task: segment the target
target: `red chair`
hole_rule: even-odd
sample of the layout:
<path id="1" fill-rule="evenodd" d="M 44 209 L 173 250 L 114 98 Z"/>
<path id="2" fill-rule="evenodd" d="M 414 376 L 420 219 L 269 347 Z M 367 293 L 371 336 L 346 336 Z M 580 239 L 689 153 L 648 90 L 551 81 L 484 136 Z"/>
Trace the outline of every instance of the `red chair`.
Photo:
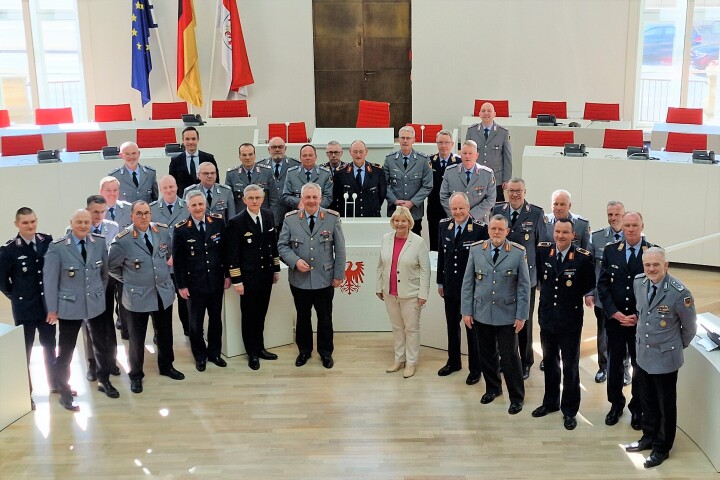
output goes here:
<path id="1" fill-rule="evenodd" d="M 281 137 L 286 143 L 307 143 L 309 140 L 306 131 L 305 122 L 292 122 L 287 125 L 284 123 L 272 123 L 268 125 L 268 138 Z"/>
<path id="2" fill-rule="evenodd" d="M 62 108 L 39 108 L 35 110 L 36 125 L 53 125 L 63 123 L 74 123 L 73 116 L 71 107 L 64 107 Z"/>
<path id="3" fill-rule="evenodd" d="M 10 122 L 9 111 L 7 110 L 0 110 L 0 128 L 2 128 L 9 127 L 11 123 Z"/>
<path id="4" fill-rule="evenodd" d="M 566 102 L 556 102 L 534 101 L 532 102 L 531 118 L 537 118 L 538 114 L 547 114 L 554 115 L 558 118 L 567 119 L 567 106 Z"/>
<path id="5" fill-rule="evenodd" d="M 509 108 L 509 100 L 489 100 L 477 99 L 475 100 L 473 116 L 480 116 L 480 112 L 481 106 L 485 103 L 490 103 L 493 105 L 497 117 L 510 117 Z"/>
<path id="6" fill-rule="evenodd" d="M 586 102 L 585 105 L 583 119 L 589 120 L 612 121 L 620 121 L 620 108 L 619 104 L 597 103 Z"/>
<path id="7" fill-rule="evenodd" d="M 182 115 L 188 113 L 188 107 L 186 102 L 169 102 L 165 103 L 161 102 L 153 102 L 152 107 L 151 120 L 177 119 L 181 119 Z"/>
<path id="8" fill-rule="evenodd" d="M 6 136 L 0 137 L 0 149 L 3 156 L 28 155 L 35 154 L 40 150 L 44 150 L 44 144 L 41 134 L 32 134 L 30 135 Z"/>
<path id="9" fill-rule="evenodd" d="M 356 124 L 356 128 L 386 128 L 390 127 L 390 104 L 386 102 L 378 102 L 374 101 L 360 100 Z"/>
<path id="10" fill-rule="evenodd" d="M 438 132 L 443 129 L 443 124 L 421 124 L 409 123 L 405 126 L 411 126 L 415 131 L 415 142 L 420 143 L 434 143 Z"/>
<path id="11" fill-rule="evenodd" d="M 146 148 L 165 147 L 166 144 L 171 143 L 177 143 L 176 133 L 174 128 L 170 127 L 171 128 L 149 129 L 137 129 L 137 133 L 136 142 L 139 148 Z"/>
<path id="12" fill-rule="evenodd" d="M 701 126 L 703 123 L 703 108 L 686 108 L 668 107 L 668 110 L 666 118 L 666 123 L 696 124 Z"/>
<path id="13" fill-rule="evenodd" d="M 95 122 L 133 121 L 130 103 L 124 104 L 102 105 L 95 105 Z"/>
<path id="14" fill-rule="evenodd" d="M 630 146 L 641 147 L 644 145 L 643 134 L 643 130 L 628 130 L 606 129 L 604 135 L 603 148 L 618 149 L 626 149 Z"/>
<path id="15" fill-rule="evenodd" d="M 707 134 L 680 133 L 676 132 L 668 132 L 665 151 L 672 152 L 678 152 L 691 153 L 695 150 L 707 150 Z"/>
<path id="16" fill-rule="evenodd" d="M 66 135 L 66 151 L 69 152 L 92 151 L 102 151 L 103 147 L 108 145 L 107 136 L 105 131 L 91 131 L 89 132 L 68 132 Z"/>
<path id="17" fill-rule="evenodd" d="M 568 143 L 574 143 L 574 131 L 556 130 L 549 131 L 545 130 L 537 130 L 536 135 L 535 146 L 563 146 Z"/>
<path id="18" fill-rule="evenodd" d="M 246 100 L 228 100 L 226 101 L 212 101 L 211 118 L 223 118 L 246 117 L 250 117 Z"/>

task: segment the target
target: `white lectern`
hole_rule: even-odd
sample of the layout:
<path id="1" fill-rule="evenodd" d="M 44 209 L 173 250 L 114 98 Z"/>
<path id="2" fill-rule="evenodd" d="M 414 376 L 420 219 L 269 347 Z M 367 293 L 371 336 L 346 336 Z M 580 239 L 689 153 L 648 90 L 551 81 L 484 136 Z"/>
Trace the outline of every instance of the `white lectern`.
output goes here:
<path id="1" fill-rule="evenodd" d="M 0 350 L 5 361 L 0 362 L 0 390 L 3 400 L 0 409 L 0 431 L 31 411 L 30 392 L 27 370 L 25 366 L 25 349 L 23 328 L 19 326 L 14 326 L 0 323 Z M 8 359 L 15 359 L 14 362 Z"/>

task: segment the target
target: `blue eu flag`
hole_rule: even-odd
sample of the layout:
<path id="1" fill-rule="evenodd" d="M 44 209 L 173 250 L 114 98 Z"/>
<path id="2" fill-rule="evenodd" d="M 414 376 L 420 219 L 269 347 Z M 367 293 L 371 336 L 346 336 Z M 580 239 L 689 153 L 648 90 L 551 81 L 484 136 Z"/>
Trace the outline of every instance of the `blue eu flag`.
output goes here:
<path id="1" fill-rule="evenodd" d="M 150 0 L 132 0 L 132 26 L 131 31 L 132 53 L 132 67 L 131 86 L 140 92 L 143 106 L 150 101 L 149 74 L 152 69 L 152 65 L 149 44 L 150 28 L 155 28 L 158 26 L 153 21 L 151 10 L 154 7 L 150 4 Z"/>

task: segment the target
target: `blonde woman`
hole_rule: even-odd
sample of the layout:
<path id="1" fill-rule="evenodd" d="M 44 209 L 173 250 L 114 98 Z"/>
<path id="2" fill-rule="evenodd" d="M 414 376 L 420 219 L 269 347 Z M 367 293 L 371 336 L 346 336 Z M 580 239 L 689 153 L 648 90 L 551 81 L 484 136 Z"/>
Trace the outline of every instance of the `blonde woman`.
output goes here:
<path id="1" fill-rule="evenodd" d="M 431 274 L 428 249 L 421 237 L 411 231 L 414 225 L 414 221 L 408 208 L 399 205 L 390 218 L 390 223 L 394 231 L 384 235 L 377 270 L 376 295 L 384 302 L 392 325 L 395 356 L 394 362 L 385 372 L 392 373 L 404 369 L 404 378 L 412 377 L 415 372 L 420 345 L 420 313 L 428 298 Z"/>

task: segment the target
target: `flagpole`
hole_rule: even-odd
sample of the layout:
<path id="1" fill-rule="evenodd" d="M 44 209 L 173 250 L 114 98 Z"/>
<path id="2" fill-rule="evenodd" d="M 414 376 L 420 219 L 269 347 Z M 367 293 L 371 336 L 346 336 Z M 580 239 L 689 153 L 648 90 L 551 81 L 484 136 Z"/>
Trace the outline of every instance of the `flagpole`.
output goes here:
<path id="1" fill-rule="evenodd" d="M 168 70 L 160 37 L 158 30 L 158 28 L 154 28 L 156 34 L 156 38 L 160 52 L 161 60 L 165 73 L 168 90 L 170 91 L 172 102 L 176 101 L 176 97 L 172 88 Z"/>
<path id="2" fill-rule="evenodd" d="M 212 92 L 213 80 L 214 76 L 213 71 L 215 63 L 215 57 L 216 47 L 218 42 L 217 38 L 218 32 L 218 26 L 220 15 L 220 2 L 223 0 L 216 0 L 216 11 L 212 47 L 211 54 L 210 75 L 209 86 L 208 93 L 209 91 L 210 101 L 206 107 L 206 118 L 209 118 L 210 113 L 210 109 L 212 102 Z"/>

